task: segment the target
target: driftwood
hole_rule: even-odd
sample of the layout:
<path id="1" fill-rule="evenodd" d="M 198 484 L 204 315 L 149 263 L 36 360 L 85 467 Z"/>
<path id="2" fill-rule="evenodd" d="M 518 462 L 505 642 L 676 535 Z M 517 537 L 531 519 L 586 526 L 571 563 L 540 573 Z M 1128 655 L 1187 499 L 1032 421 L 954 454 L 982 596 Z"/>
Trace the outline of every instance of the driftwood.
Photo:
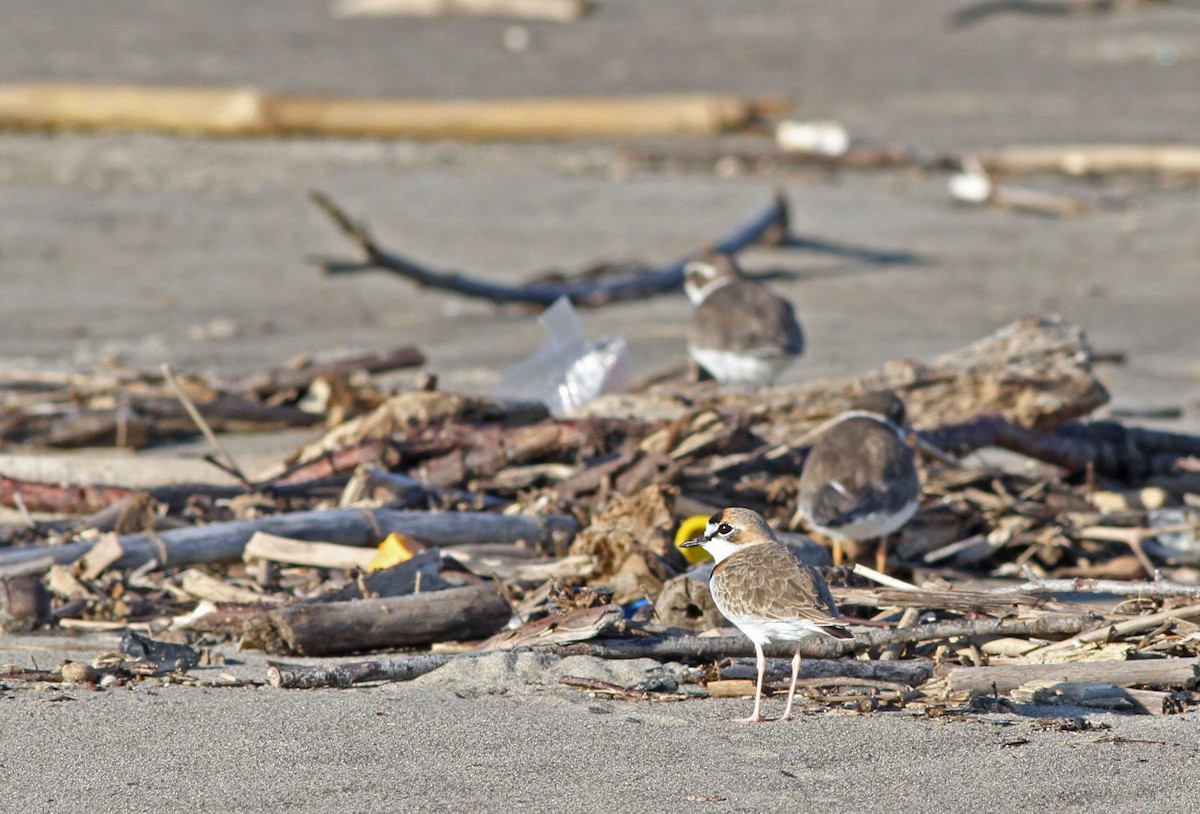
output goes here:
<path id="1" fill-rule="evenodd" d="M 1007 13 L 1046 17 L 1058 17 L 1082 14 L 1099 14 L 1120 10 L 1129 10 L 1138 5 L 1157 4 L 1161 0 L 978 0 L 950 14 L 950 25 L 955 28 L 962 28 L 994 16 Z"/>
<path id="2" fill-rule="evenodd" d="M 856 396 L 868 390 L 891 390 L 904 399 L 912 425 L 920 431 L 970 420 L 983 413 L 994 413 L 1020 426 L 1041 431 L 1088 414 L 1108 401 L 1109 395 L 1091 370 L 1092 350 L 1082 331 L 1059 317 L 1019 320 L 976 342 L 923 363 L 910 360 L 895 360 L 865 374 L 845 379 L 816 381 L 795 387 L 777 387 L 754 395 L 691 387 L 660 387 L 643 394 L 615 394 L 602 396 L 581 412 L 600 417 L 637 416 L 679 420 L 690 413 L 680 404 L 691 404 L 692 413 L 707 408 L 729 418 L 749 416 L 749 430 L 775 447 L 789 449 L 810 430 L 846 409 Z"/>
<path id="3" fill-rule="evenodd" d="M 1024 619 L 953 620 L 898 629 L 865 628 L 851 625 L 855 640 L 839 640 L 819 635 L 810 636 L 799 642 L 802 658 L 828 659 L 841 657 L 857 650 L 894 644 L 982 636 L 1021 636 L 1052 637 L 1072 634 L 1096 623 L 1091 616 L 1081 615 Z M 652 658 L 662 660 L 681 660 L 704 661 L 727 657 L 746 657 L 755 655 L 753 645 L 744 635 L 729 636 L 668 636 L 622 639 L 603 639 L 546 648 L 551 652 L 564 656 L 587 655 L 603 658 Z M 790 657 L 795 650 L 790 643 L 768 645 L 764 649 L 768 656 Z"/>
<path id="4" fill-rule="evenodd" d="M 1189 145 L 1155 145 L 1151 144 L 1101 145 L 1015 146 L 992 152 L 979 153 L 976 157 L 990 171 L 1009 174 L 1047 172 L 1056 172 L 1074 176 L 1120 173 L 1146 173 L 1188 175 L 1200 175 L 1200 148 Z"/>
<path id="5" fill-rule="evenodd" d="M 566 22 L 577 20 L 588 12 L 592 6 L 591 0 L 334 0 L 331 10 L 334 16 L 343 17 L 404 15 L 409 16 L 435 17 L 461 15 L 508 17 Z"/>
<path id="6" fill-rule="evenodd" d="M 592 607 L 579 608 L 563 613 L 550 615 L 526 624 L 514 630 L 506 630 L 496 634 L 480 645 L 481 650 L 510 650 L 526 647 L 566 643 L 591 639 L 613 629 L 623 618 L 623 612 L 620 606 L 611 604 Z"/>
<path id="7" fill-rule="evenodd" d="M 1110 421 L 1065 421 L 1048 432 L 1038 432 L 1027 429 L 997 415 L 981 415 L 959 423 L 922 431 L 920 438 L 934 447 L 960 454 L 987 446 L 999 447 L 1059 466 L 1069 472 L 1079 472 L 1091 466 L 1098 475 L 1136 482 L 1158 475 L 1170 475 L 1179 471 L 1180 462 L 1200 455 L 1200 436 L 1171 433 L 1126 426 Z"/>
<path id="8" fill-rule="evenodd" d="M 153 535 L 139 534 L 120 536 L 120 543 L 125 553 L 114 565 L 118 568 L 139 568 L 154 560 L 160 568 L 239 560 L 250 537 L 258 531 L 304 540 L 314 539 L 348 545 L 374 545 L 392 532 L 408 535 L 434 546 L 480 541 L 548 543 L 558 536 L 573 534 L 577 524 L 568 518 L 556 517 L 541 518 L 513 515 L 496 515 L 466 512 L 437 514 L 388 510 L 347 510 L 299 512 L 256 519 L 178 529 Z M 95 543 L 83 542 L 51 547 L 30 547 L 0 551 L 0 567 L 50 557 L 59 564 L 72 562 L 92 549 Z"/>
<path id="9" fill-rule="evenodd" d="M 1122 687 L 1113 684 L 1082 681 L 1065 682 L 1048 679 L 1032 681 L 1013 689 L 1010 694 L 1014 702 L 1038 705 L 1066 705 L 1104 709 L 1130 713 L 1155 715 L 1174 714 L 1185 710 L 1186 706 L 1178 701 L 1175 693 Z"/>
<path id="10" fill-rule="evenodd" d="M 1015 664 L 984 667 L 961 667 L 952 669 L 945 675 L 949 692 L 1007 693 L 1030 681 L 1048 681 L 1106 683 L 1124 687 L 1138 686 L 1157 687 L 1194 687 L 1200 672 L 1200 658 L 1169 658 L 1126 661 L 1080 662 L 1057 664 Z"/>
<path id="11" fill-rule="evenodd" d="M 455 272 L 439 271 L 396 254 L 380 246 L 365 226 L 355 221 L 325 194 L 313 191 L 311 198 L 330 218 L 343 234 L 355 244 L 362 254 L 360 261 L 324 261 L 321 266 L 327 273 L 337 274 L 375 269 L 391 272 L 424 287 L 450 291 L 466 296 L 502 303 L 548 306 L 564 296 L 579 306 L 597 306 L 619 301 L 642 299 L 679 290 L 683 283 L 683 267 L 691 256 L 664 268 L 647 272 L 628 279 L 606 282 L 547 283 L 518 287 L 494 283 Z M 788 231 L 788 209 L 785 199 L 777 196 L 770 205 L 737 231 L 709 247 L 715 252 L 734 254 L 755 243 L 783 239 Z"/>
<path id="12" fill-rule="evenodd" d="M 1148 581 L 1131 581 L 1078 578 L 1074 579 L 1034 579 L 1020 584 L 991 589 L 988 593 L 994 595 L 1026 594 L 1030 595 L 1068 593 L 1111 594 L 1116 596 L 1161 598 L 1182 597 L 1200 600 L 1200 585 L 1181 584 L 1164 580 Z"/>
<path id="13" fill-rule="evenodd" d="M 241 646 L 260 649 L 274 655 L 321 656 L 390 648 L 421 646 L 440 641 L 477 639 L 495 633 L 511 616 L 510 605 L 492 586 L 470 586 L 389 598 L 313 604 L 298 604 L 271 611 L 248 620 Z"/>
<path id="14" fill-rule="evenodd" d="M 450 587 L 450 583 L 440 574 L 443 563 L 441 550 L 434 548 L 418 552 L 411 559 L 388 568 L 369 573 L 339 588 L 322 593 L 304 602 L 344 602 L 362 599 L 372 599 L 396 597 L 421 592 L 431 592 Z"/>
<path id="15" fill-rule="evenodd" d="M 343 687 L 370 681 L 407 681 L 432 671 L 451 661 L 482 657 L 486 652 L 469 652 L 455 655 L 439 654 L 426 654 L 329 665 L 300 665 L 272 662 L 268 663 L 268 681 L 274 687 L 302 689 L 321 687 Z M 914 658 L 903 662 L 883 662 L 842 659 L 802 662 L 800 675 L 809 679 L 830 679 L 839 678 L 896 682 L 912 686 L 920 685 L 929 679 L 934 669 L 932 661 Z M 791 666 L 782 660 L 770 660 L 767 667 L 772 674 L 785 675 Z M 753 666 L 740 664 L 725 668 L 727 672 Z"/>
<path id="16" fill-rule="evenodd" d="M 242 559 L 249 564 L 260 560 L 321 568 L 350 569 L 365 569 L 375 556 L 375 552 L 368 548 L 320 542 L 297 540 L 259 531 L 253 534 L 243 550 Z"/>
<path id="17" fill-rule="evenodd" d="M 190 436 L 207 428 L 220 432 L 267 430 L 339 422 L 346 414 L 373 408 L 384 398 L 368 382 L 353 378 L 359 374 L 378 373 L 423 364 L 424 356 L 410 346 L 323 363 L 297 365 L 228 382 L 198 376 L 176 377 L 170 372 L 79 375 L 49 379 L 40 384 L 23 380 L 20 373 L 0 374 L 0 406 L 5 414 L 0 422 L 0 441 L 35 446 L 66 448 L 102 445 L 139 449 L 152 442 Z M 310 400 L 301 407 L 300 399 L 307 394 Z M 313 399 L 316 389 L 326 397 Z"/>
<path id="18" fill-rule="evenodd" d="M 268 662 L 268 681 L 272 687 L 287 689 L 305 689 L 329 687 L 345 687 L 370 681 L 407 681 L 437 669 L 456 657 L 442 654 L 425 654 L 414 656 L 337 664 L 303 665 Z"/>
<path id="19" fill-rule="evenodd" d="M 783 98 L 753 99 L 739 96 L 711 94 L 541 99 L 455 100 L 412 100 L 389 98 L 318 97 L 275 94 L 251 88 L 237 89 L 87 84 L 0 84 L 0 126 L 28 128 L 69 128 L 142 130 L 230 135 L 314 134 L 327 136 L 486 139 L 555 139 L 604 136 L 710 134 L 746 128 L 764 115 L 783 111 L 789 106 Z"/>

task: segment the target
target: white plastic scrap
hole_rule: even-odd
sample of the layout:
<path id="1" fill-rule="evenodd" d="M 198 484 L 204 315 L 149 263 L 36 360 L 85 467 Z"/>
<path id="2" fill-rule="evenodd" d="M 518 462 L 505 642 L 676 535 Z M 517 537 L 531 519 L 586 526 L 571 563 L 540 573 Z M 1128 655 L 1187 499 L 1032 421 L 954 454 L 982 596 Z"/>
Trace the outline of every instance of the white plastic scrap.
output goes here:
<path id="1" fill-rule="evenodd" d="M 506 369 L 494 393 L 495 398 L 519 401 L 537 401 L 545 404 L 553 415 L 559 416 L 586 405 L 600 395 L 627 390 L 632 380 L 632 364 L 624 339 L 620 337 L 603 337 L 593 342 L 588 340 L 581 321 L 569 300 L 565 297 L 558 300 L 539 316 L 539 322 L 547 333 L 546 342 L 529 357 Z"/>

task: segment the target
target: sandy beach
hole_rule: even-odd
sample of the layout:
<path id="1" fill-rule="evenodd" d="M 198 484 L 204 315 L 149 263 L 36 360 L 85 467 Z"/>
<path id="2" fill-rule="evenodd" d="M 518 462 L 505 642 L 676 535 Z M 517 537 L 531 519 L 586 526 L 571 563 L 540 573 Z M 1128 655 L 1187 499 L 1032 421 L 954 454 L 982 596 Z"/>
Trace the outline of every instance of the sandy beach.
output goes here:
<path id="1" fill-rule="evenodd" d="M 792 204 L 792 230 L 811 239 L 912 255 L 914 262 L 880 263 L 799 248 L 749 250 L 743 262 L 795 302 L 809 345 L 784 382 L 857 374 L 893 357 L 925 358 L 956 348 L 1024 315 L 1058 313 L 1083 327 L 1097 349 L 1126 357 L 1100 369 L 1116 409 L 1180 408 L 1180 419 L 1139 422 L 1182 432 L 1200 429 L 1200 229 L 1196 186 L 1134 178 L 1021 177 L 1020 184 L 1083 198 L 1089 211 L 1060 219 L 952 203 L 945 173 L 898 170 L 723 177 L 710 172 L 621 171 L 616 154 L 632 142 L 469 144 L 336 139 L 211 139 L 138 133 L 33 133 L 0 131 L 0 362 L 11 368 L 87 369 L 108 359 L 133 367 L 237 373 L 265 368 L 302 353 L 323 357 L 412 343 L 425 350 L 444 390 L 489 393 L 504 368 L 533 351 L 542 337 L 532 314 L 413 288 L 383 274 L 324 278 L 310 260 L 349 249 L 306 196 L 315 187 L 331 194 L 394 248 L 438 266 L 511 283 L 550 266 L 572 270 L 603 257 L 667 263 L 732 230 L 782 189 Z M 748 713 L 749 700 L 609 701 L 557 683 L 566 671 L 633 667 L 547 663 L 515 671 L 496 661 L 403 683 L 318 691 L 142 685 L 110 689 L 5 687 L 0 693 L 0 774 L 7 792 L 0 809 L 43 811 L 777 811 L 1179 811 L 1197 803 L 1198 713 L 1142 718 L 1057 707 L 929 718 L 912 713 L 811 712 L 790 723 L 751 726 L 729 720 Z M 46 80 L 241 85 L 316 94 L 472 97 L 708 91 L 790 95 L 798 118 L 837 119 L 865 143 L 901 144 L 928 156 L 1028 143 L 1196 141 L 1200 53 L 1181 32 L 1196 25 L 1195 10 L 1171 6 L 1092 16 L 998 16 L 958 31 L 946 24 L 953 3 L 602 0 L 591 17 L 570 25 L 483 19 L 333 20 L 324 1 L 265 0 L 249 5 L 54 0 L 34 5 L 0 0 L 0 74 L 9 82 Z M 640 374 L 681 360 L 689 311 L 679 295 L 584 312 L 588 333 L 625 336 Z M 0 637 L 0 664 L 44 667 L 114 649 L 113 635 Z M 237 439 L 234 450 L 250 469 L 268 465 L 314 432 Z M 198 671 L 263 681 L 266 658 L 224 647 L 230 665 Z M 197 468 L 198 444 L 154 450 L 154 458 Z M 144 457 L 87 452 L 88 466 L 109 459 L 134 472 Z M 528 49 L 513 52 L 503 42 L 513 25 L 526 29 Z M 1085 731 L 1057 731 L 1054 718 L 1083 717 Z M 644 139 L 639 148 L 678 148 L 686 142 Z M 409 388 L 417 373 L 402 373 L 393 384 Z"/>

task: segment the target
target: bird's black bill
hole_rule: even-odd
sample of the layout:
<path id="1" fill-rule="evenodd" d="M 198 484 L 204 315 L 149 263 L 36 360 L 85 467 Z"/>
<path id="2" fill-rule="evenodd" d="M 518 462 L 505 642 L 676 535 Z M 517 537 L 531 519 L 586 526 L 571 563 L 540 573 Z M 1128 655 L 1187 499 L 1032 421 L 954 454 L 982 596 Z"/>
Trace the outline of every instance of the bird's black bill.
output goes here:
<path id="1" fill-rule="evenodd" d="M 707 541 L 707 537 L 699 537 L 682 542 L 678 544 L 678 547 L 683 548 L 688 548 L 701 546 Z"/>

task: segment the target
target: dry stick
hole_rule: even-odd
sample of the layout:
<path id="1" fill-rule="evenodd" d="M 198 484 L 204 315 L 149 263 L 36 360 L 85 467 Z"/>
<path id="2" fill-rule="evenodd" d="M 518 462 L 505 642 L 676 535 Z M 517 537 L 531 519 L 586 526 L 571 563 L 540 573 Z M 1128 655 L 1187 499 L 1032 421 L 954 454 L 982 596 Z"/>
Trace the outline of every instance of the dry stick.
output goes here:
<path id="1" fill-rule="evenodd" d="M 556 285 L 549 283 L 519 287 L 498 284 L 454 272 L 438 271 L 383 249 L 363 224 L 356 222 L 328 196 L 315 190 L 309 197 L 362 252 L 363 260 L 357 262 L 325 261 L 320 264 L 327 273 L 336 274 L 375 269 L 386 270 L 426 287 L 444 290 L 497 303 L 515 303 L 546 306 L 565 296 L 578 306 L 597 306 L 618 301 L 644 299 L 678 290 L 683 284 L 683 267 L 691 256 L 665 268 L 648 272 L 633 278 L 610 282 L 573 282 Z M 757 242 L 786 235 L 788 226 L 788 207 L 785 199 L 778 194 L 771 204 L 740 229 L 711 247 L 712 251 L 734 254 Z"/>
<path id="2" fill-rule="evenodd" d="M 1165 622 L 1200 617 L 1200 604 L 1140 616 L 1121 622 L 1102 626 L 1098 628 L 1078 634 L 1069 639 L 1048 645 L 1033 652 L 1040 653 L 1069 649 L 1092 643 L 1113 640 L 1130 634 L 1152 629 Z"/>
<path id="3" fill-rule="evenodd" d="M 1010 594 L 1084 593 L 1110 594 L 1129 597 L 1151 597 L 1156 598 L 1183 597 L 1200 599 L 1200 586 L 1166 581 L 1152 581 L 1146 582 L 1077 578 L 1075 579 L 1032 579 L 1022 584 L 991 589 L 989 593 L 1001 595 Z"/>
<path id="4" fill-rule="evenodd" d="M 180 402 L 192 420 L 200 430 L 208 442 L 223 460 L 221 468 L 230 473 L 248 488 L 252 486 L 251 482 L 238 465 L 236 461 L 219 440 L 170 369 L 168 364 L 164 363 L 161 368 L 165 380 Z"/>
<path id="5" fill-rule="evenodd" d="M 855 564 L 851 572 L 856 575 L 860 576 L 884 586 L 896 589 L 917 591 L 921 590 L 919 586 L 885 574 L 861 564 Z"/>

